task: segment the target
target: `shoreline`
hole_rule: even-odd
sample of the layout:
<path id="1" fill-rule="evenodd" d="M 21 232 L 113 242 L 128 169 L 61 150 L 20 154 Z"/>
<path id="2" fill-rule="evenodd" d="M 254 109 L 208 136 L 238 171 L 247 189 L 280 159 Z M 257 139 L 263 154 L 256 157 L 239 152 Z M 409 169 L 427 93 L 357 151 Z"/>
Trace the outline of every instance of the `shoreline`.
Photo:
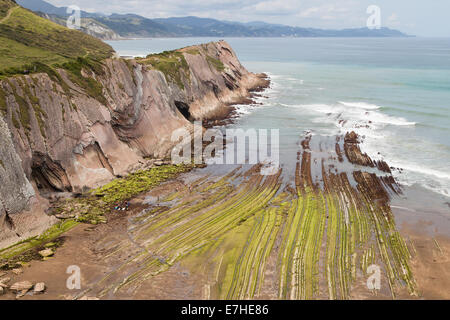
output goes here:
<path id="1" fill-rule="evenodd" d="M 394 213 L 398 212 L 398 223 L 414 223 L 427 221 L 426 233 L 431 236 L 436 235 L 450 235 L 450 218 L 448 215 L 449 212 L 444 201 L 446 201 L 445 197 L 423 187 L 417 186 L 401 186 L 404 193 L 403 197 L 393 198 L 391 204 Z M 417 231 L 424 231 L 423 228 Z"/>
<path id="2" fill-rule="evenodd" d="M 96 263 L 102 259 L 102 251 L 109 251 L 106 240 L 120 243 L 132 238 L 133 230 L 141 228 L 139 223 L 135 225 L 132 221 L 140 221 L 151 212 L 151 218 L 175 209 L 178 201 L 191 201 L 197 197 L 191 192 L 220 185 L 223 180 L 234 175 L 238 187 L 243 176 L 248 176 L 251 180 L 257 170 L 249 166 L 235 166 L 227 169 L 220 173 L 211 165 L 203 169 L 199 168 L 163 182 L 147 191 L 128 197 L 131 209 L 123 212 L 105 208 L 104 213 L 107 223 L 99 223 L 102 219 L 92 216 L 97 222 L 91 225 L 81 223 L 49 240 L 58 244 L 52 247 L 54 257 L 42 259 L 35 250 L 23 266 L 15 265 L 24 273 L 12 277 L 14 281 L 35 278 L 49 285 L 45 295 L 26 295 L 21 299 L 53 299 L 57 298 L 72 299 L 107 298 L 111 299 L 130 298 L 127 294 L 104 295 L 104 284 L 100 284 L 105 272 L 116 278 L 114 267 L 122 264 L 120 254 L 106 265 Z M 436 235 L 424 233 L 424 227 L 431 228 L 430 224 L 422 220 L 427 217 L 427 213 L 414 208 L 408 200 L 410 196 L 410 189 L 398 186 L 393 178 L 388 164 L 383 161 L 374 161 L 361 151 L 360 137 L 353 132 L 341 137 L 337 137 L 335 143 L 336 156 L 317 161 L 322 151 L 316 149 L 321 145 L 319 136 L 307 136 L 299 144 L 303 150 L 298 152 L 295 181 L 285 181 L 286 176 L 281 177 L 281 172 L 275 177 L 268 180 L 274 182 L 280 179 L 273 195 L 275 203 L 288 199 L 296 194 L 308 197 L 311 192 L 321 194 L 325 192 L 326 199 L 336 192 L 352 197 L 352 188 L 357 187 L 373 205 L 380 205 L 385 215 L 392 213 L 411 255 L 410 264 L 418 285 L 417 292 L 421 298 L 447 298 L 445 291 L 440 290 L 436 283 L 443 275 L 447 276 L 446 268 L 450 239 L 444 235 Z M 191 271 L 191 257 L 178 262 L 171 263 L 152 277 L 157 284 L 150 285 L 144 281 L 131 297 L 139 299 L 171 299 L 178 296 L 175 290 L 184 291 L 173 282 L 180 281 L 194 292 L 178 298 L 208 299 L 212 293 L 204 294 L 206 284 L 200 287 L 193 282 L 204 283 L 203 276 Z M 89 271 L 83 285 L 92 289 L 80 291 L 74 294 L 60 286 L 65 276 L 62 265 L 74 263 L 73 259 Z M 389 299 L 391 290 L 385 287 L 375 296 L 366 291 L 363 282 L 355 281 L 346 295 L 346 299 Z M 212 126 L 222 127 L 234 122 L 236 118 L 231 105 L 230 111 L 220 118 L 203 123 L 205 128 Z M 250 95 L 244 102 L 249 104 L 256 103 L 251 99 L 263 96 L 263 91 L 271 85 L 265 73 L 258 76 L 265 79 L 266 86 L 261 86 L 249 91 Z M 405 289 L 398 288 L 395 295 L 401 299 L 412 299 Z M 271 299 L 277 298 L 273 291 L 263 290 L 257 297 Z M 267 268 L 276 270 L 274 257 L 267 256 Z M 412 213 L 419 213 L 415 227 L 411 225 Z M 437 262 L 441 268 L 438 274 L 429 270 Z M 360 173 L 363 167 L 382 175 Z M 439 250 L 440 256 L 430 255 L 430 247 Z M 133 240 L 130 244 L 138 250 L 143 246 Z M 315 177 L 317 170 L 321 171 L 322 184 Z M 320 298 L 328 298 L 324 291 L 315 294 Z M 275 241 L 277 247 L 282 245 L 282 238 L 278 237 Z M 84 256 L 73 256 L 70 252 L 83 252 Z M 351 162 L 355 167 L 349 171 L 345 169 Z M 216 292 L 212 298 L 224 298 Z M 332 170 L 343 170 L 341 174 L 335 174 Z M 415 198 L 423 193 L 416 189 Z M 392 283 L 390 279 L 384 278 L 383 283 Z M 9 292 L 4 298 L 15 298 Z M 321 168 L 315 168 L 317 162 L 322 163 Z M 192 220 L 198 213 L 192 210 Z M 156 259 L 167 259 L 157 254 Z M 185 279 L 181 275 L 186 274 L 192 275 Z M 60 217 L 71 211 L 64 210 Z M 146 254 L 155 255 L 150 251 L 145 250 Z M 359 201 L 358 196 L 351 201 Z M 39 245 L 38 250 L 46 248 Z M 429 276 L 434 279 L 430 283 Z M 159 293 L 151 293 L 157 289 Z M 363 275 L 357 272 L 359 278 Z"/>
<path id="3" fill-rule="evenodd" d="M 48 288 L 44 295 L 26 295 L 22 299 L 93 299 L 97 296 L 85 289 L 88 283 L 96 282 L 103 277 L 104 271 L 111 268 L 104 262 L 100 262 L 96 255 L 95 242 L 105 242 L 113 236 L 120 239 L 127 236 L 126 228 L 129 218 L 137 215 L 145 208 L 140 205 L 149 197 L 161 197 L 173 187 L 189 189 L 182 181 L 186 179 L 196 182 L 203 175 L 199 172 L 194 171 L 186 175 L 183 180 L 169 181 L 151 191 L 148 195 L 143 195 L 133 200 L 132 209 L 124 214 L 111 213 L 108 224 L 95 226 L 80 224 L 63 235 L 64 243 L 56 252 L 54 257 L 46 261 L 32 261 L 29 266 L 24 266 L 24 273 L 13 277 L 11 282 L 34 278 L 42 280 L 47 284 Z M 419 288 L 422 298 L 429 299 L 449 299 L 448 293 L 443 289 L 442 282 L 448 274 L 448 258 L 445 259 L 439 255 L 438 249 L 429 237 L 409 228 L 409 226 L 403 226 L 399 229 L 407 237 L 408 241 L 412 240 L 417 252 L 412 261 L 412 268 L 418 276 Z M 188 277 L 182 275 L 190 274 L 189 268 L 182 264 L 175 264 L 169 271 L 165 271 L 163 275 L 155 277 L 151 286 L 140 290 L 132 297 L 136 299 L 165 299 L 169 298 L 182 299 L 205 299 L 202 287 L 196 286 L 195 282 L 204 282 L 196 275 L 192 274 Z M 69 264 L 77 264 L 84 270 L 82 285 L 83 290 L 79 290 L 74 293 L 61 285 L 66 277 L 65 270 Z M 381 296 L 366 295 L 362 289 L 355 286 L 351 299 L 381 299 Z M 446 253 L 450 252 L 450 238 L 436 237 L 440 246 Z M 115 297 L 111 296 L 107 299 L 131 298 L 127 295 L 119 295 Z M 14 299 L 14 295 L 9 295 L 0 296 L 0 299 Z M 183 287 L 196 288 L 193 292 L 188 293 Z M 172 286 L 176 281 L 180 281 L 179 287 Z M 265 296 L 266 299 L 272 299 L 276 297 Z M 411 299 L 407 295 L 400 297 Z M 427 252 L 434 252 L 431 256 Z M 430 274 L 432 270 L 436 271 Z"/>
<path id="4" fill-rule="evenodd" d="M 208 278 L 191 269 L 200 262 L 193 254 L 181 259 L 170 260 L 170 256 L 148 248 L 142 241 L 138 235 L 141 229 L 151 228 L 154 223 L 160 224 L 167 214 L 170 219 L 170 211 L 176 213 L 181 203 L 195 203 L 194 207 L 188 206 L 190 214 L 185 216 L 186 223 L 207 221 L 199 215 L 215 212 L 208 199 L 218 197 L 216 201 L 223 202 L 220 189 L 227 188 L 226 179 L 235 180 L 226 193 L 231 193 L 229 197 L 241 197 L 239 190 L 261 185 L 272 193 L 270 202 L 277 205 L 293 202 L 296 196 L 309 198 L 310 194 L 323 194 L 326 200 L 339 190 L 346 190 L 343 194 L 355 199 L 359 197 L 346 179 L 342 174 L 326 173 L 322 164 L 322 171 L 325 178 L 324 191 L 320 186 L 313 183 L 312 168 L 314 153 L 312 149 L 316 143 L 307 137 L 301 144 L 303 151 L 299 155 L 294 187 L 299 191 L 292 190 L 291 183 L 283 184 L 281 174 L 265 179 L 258 178 L 256 168 L 245 169 L 239 166 L 224 176 L 220 173 L 215 176 L 208 173 L 215 170 L 212 165 L 204 169 L 196 169 L 176 178 L 165 182 L 149 191 L 133 197 L 130 201 L 130 210 L 123 212 L 110 211 L 106 213 L 109 223 L 94 225 L 80 224 L 62 235 L 63 245 L 55 250 L 54 257 L 43 261 L 31 261 L 28 265 L 23 267 L 23 274 L 14 277 L 14 281 L 28 279 L 33 276 L 49 284 L 48 291 L 43 295 L 26 295 L 21 299 L 50 299 L 54 298 L 75 299 L 103 298 L 112 299 L 130 298 L 141 299 L 157 299 L 190 298 L 194 299 L 225 298 L 219 292 L 208 284 Z M 432 244 L 442 249 L 443 255 L 439 261 L 440 265 L 445 266 L 449 241 L 444 237 L 438 237 L 432 242 L 401 223 L 400 231 L 404 237 L 411 254 L 411 267 L 417 276 L 418 292 L 421 298 L 446 298 L 445 292 L 435 290 L 435 281 L 432 286 L 427 279 L 429 275 L 428 266 L 435 263 L 421 246 Z M 66 276 L 62 267 L 73 263 L 80 264 L 87 273 L 84 277 L 83 288 L 89 288 L 72 293 L 61 286 Z M 375 184 L 384 180 L 368 175 L 360 175 L 356 173 L 355 177 L 361 186 L 363 194 L 375 204 L 380 203 L 382 209 L 385 197 Z M 165 262 L 151 273 L 152 282 L 146 281 L 140 271 L 134 276 L 134 260 L 144 252 L 148 258 L 152 257 Z M 376 297 L 366 290 L 360 280 L 354 280 L 346 299 L 390 299 L 389 288 L 383 287 Z M 135 277 L 139 284 L 130 295 L 116 287 L 120 291 L 112 295 L 111 291 L 125 275 L 115 271 L 119 265 L 133 273 L 125 277 L 125 281 Z M 359 161 L 365 158 L 359 149 L 348 145 L 355 142 L 351 139 L 347 139 L 347 145 L 341 150 L 347 150 L 345 157 Z M 257 297 L 267 299 L 278 299 L 273 290 L 264 287 L 275 280 L 267 276 L 262 290 Z M 266 257 L 266 263 L 258 265 L 259 269 L 265 265 L 272 272 L 280 272 L 275 265 L 276 257 L 273 253 Z M 255 221 L 251 215 L 229 230 L 233 233 L 234 228 L 251 231 L 250 225 L 246 221 Z M 164 226 L 152 241 L 158 241 L 171 234 L 171 227 L 166 232 Z M 272 239 L 274 248 L 283 247 L 283 238 L 280 229 L 276 238 Z M 399 287 L 395 296 L 400 299 L 413 299 L 403 288 Z M 112 249 L 117 246 L 121 247 L 128 243 L 130 249 L 123 252 Z M 391 209 L 396 220 L 400 210 L 395 204 Z M 315 294 L 320 298 L 326 298 L 327 294 L 321 290 Z M 211 190 L 212 194 L 203 196 L 201 190 Z M 265 203 L 253 202 L 254 210 Z M 206 206 L 199 211 L 195 208 L 204 202 Z M 355 277 L 364 279 L 363 273 L 357 272 Z M 253 212 L 255 215 L 264 214 L 265 210 Z M 15 298 L 9 292 L 4 298 Z M 383 277 L 383 284 L 392 281 Z M 233 240 L 225 235 L 224 242 Z M 129 260 L 126 256 L 130 254 L 136 257 Z M 189 248 L 189 238 L 185 239 L 187 248 Z M 288 226 L 287 221 L 279 226 Z M 205 275 L 212 271 L 208 267 Z M 205 296 L 206 285 L 209 293 Z M 435 245 L 435 241 L 439 241 L 440 246 Z M 433 277 L 442 276 L 434 273 Z M 254 195 L 261 194 L 262 189 Z"/>
<path id="5" fill-rule="evenodd" d="M 232 300 L 243 301 L 288 300 L 450 300 L 450 162 L 450 141 L 447 136 L 450 94 L 445 85 L 450 72 L 444 52 L 449 44 L 433 39 L 418 39 L 387 28 L 377 31 L 357 29 L 361 37 L 347 37 L 353 30 L 343 30 L 344 37 L 299 36 L 249 37 L 173 36 L 157 37 L 122 37 L 110 29 L 85 25 L 83 32 L 64 27 L 64 21 L 23 8 L 12 0 L 4 0 L 0 9 L 2 31 L 7 48 L 0 53 L 4 65 L 0 73 L 0 292 L 0 300 Z M 182 23 L 193 24 L 192 16 Z"/>
<path id="6" fill-rule="evenodd" d="M 24 242 L 26 242 L 30 239 L 39 238 L 44 234 L 59 224 L 64 223 L 75 217 L 70 211 L 62 208 L 64 201 L 69 200 L 75 200 L 78 198 L 86 198 L 89 202 L 92 193 L 102 189 L 124 178 L 118 177 L 111 181 L 95 189 L 83 194 L 69 193 L 58 193 L 46 195 L 50 204 L 46 211 L 48 212 L 53 211 L 50 217 L 59 219 L 52 223 L 47 229 L 42 231 L 39 235 L 14 243 L 8 243 L 0 248 L 0 253 L 4 253 L 4 251 L 19 245 Z M 243 104 L 252 104 L 256 103 L 253 98 L 270 86 L 271 80 L 265 73 L 255 74 L 255 76 L 258 80 L 253 87 L 247 89 L 248 95 L 240 100 L 231 102 L 221 108 L 226 108 L 225 112 L 215 113 L 218 115 L 211 119 L 209 118 L 202 120 L 202 128 L 207 129 L 213 126 L 218 126 L 222 127 L 233 122 L 236 117 L 234 105 Z M 151 159 L 144 165 L 133 171 L 129 172 L 126 178 L 138 173 L 154 169 L 156 170 L 165 165 L 169 165 L 169 167 L 177 167 L 170 164 L 167 160 L 161 159 Z M 92 215 L 87 214 L 88 218 L 83 218 L 83 222 L 89 222 L 90 215 L 92 218 L 91 224 L 95 225 L 99 223 L 106 223 L 101 214 L 96 213 Z M 204 164 L 198 167 L 205 167 L 208 165 Z M 189 171 L 198 166 L 192 166 Z M 131 199 L 122 199 L 121 202 Z M 88 203 L 87 208 L 91 207 Z M 133 197 L 140 195 L 136 194 Z"/>
<path id="7" fill-rule="evenodd" d="M 6 271 L 12 282 L 23 280 L 44 281 L 49 287 L 44 295 L 18 295 L 23 299 L 122 299 L 172 299 L 176 298 L 209 299 L 237 298 L 294 299 L 386 299 L 447 298 L 446 293 L 436 285 L 440 278 L 448 275 L 445 271 L 448 260 L 449 240 L 443 236 L 430 237 L 419 234 L 426 222 L 419 221 L 415 229 L 408 225 L 412 211 L 399 200 L 405 195 L 393 177 L 388 164 L 383 161 L 374 161 L 361 151 L 360 138 L 355 132 L 349 132 L 344 136 L 337 136 L 332 143 L 335 154 L 323 155 L 322 143 L 331 143 L 323 137 L 307 135 L 299 140 L 294 180 L 285 181 L 287 168 L 283 168 L 274 176 L 262 177 L 257 174 L 259 166 L 238 166 L 213 176 L 214 166 L 192 171 L 124 198 L 117 199 L 104 208 L 94 199 L 87 198 L 87 209 L 76 207 L 81 211 L 102 211 L 101 216 L 87 214 L 85 221 L 93 224 L 78 224 L 66 232 L 39 244 L 39 251 L 54 241 L 51 257 L 41 259 L 35 249 L 29 261 L 16 261 L 15 269 L 22 270 L 17 274 L 10 268 Z M 383 266 L 383 286 L 378 294 L 374 295 L 364 287 L 367 266 L 376 261 Z M 83 290 L 73 293 L 63 286 L 66 276 L 63 267 L 72 264 L 80 264 L 84 270 Z M 233 122 L 233 112 L 231 106 L 230 111 L 214 120 L 213 125 L 223 126 Z M 253 267 L 230 278 L 230 270 L 240 268 L 242 255 Z M 111 209 L 117 201 L 130 201 L 130 209 L 124 212 Z M 249 91 L 250 97 L 239 102 L 252 103 L 251 97 L 261 97 L 262 85 Z M 237 285 L 241 281 L 260 289 L 252 292 Z M 439 262 L 444 271 L 430 273 L 430 267 Z M 260 238 L 256 243 L 245 241 L 255 233 Z M 246 255 L 247 250 L 264 255 L 254 258 Z M 14 299 L 14 294 L 8 291 L 1 299 Z M 73 202 L 59 214 L 70 214 Z M 229 249 L 235 247 L 243 253 L 237 257 Z M 271 85 L 266 75 L 260 74 L 266 85 Z M 260 229 L 260 221 L 267 221 L 266 229 Z M 335 248 L 335 256 L 330 255 L 327 248 Z M 103 214 L 108 223 L 99 223 Z M 303 265 L 302 269 L 291 261 L 298 261 Z M 219 239 L 224 246 L 216 244 L 214 239 Z M 100 201 L 106 194 L 100 190 Z M 377 242 L 369 244 L 373 236 Z M 299 245 L 299 252 L 291 250 Z M 152 262 L 142 267 L 143 261 Z M 212 122 L 204 122 L 206 128 Z"/>
<path id="8" fill-rule="evenodd" d="M 193 129 L 192 120 L 205 118 L 219 114 L 232 102 L 239 102 L 250 94 L 248 90 L 264 85 L 265 80 L 246 70 L 238 60 L 232 48 L 225 41 L 194 46 L 150 56 L 137 62 L 113 58 L 104 60 L 100 65 L 79 59 L 75 68 L 82 68 L 86 72 L 73 77 L 69 69 L 46 70 L 1 81 L 0 99 L 6 99 L 4 123 L 0 132 L 2 140 L 6 139 L 5 155 L 0 158 L 3 168 L 0 172 L 8 187 L 0 188 L 2 198 L 0 213 L 7 223 L 1 223 L 2 232 L 0 236 L 1 247 L 32 237 L 48 228 L 51 223 L 45 211 L 48 207 L 48 202 L 42 195 L 53 193 L 78 195 L 152 164 L 147 159 L 165 159 L 178 142 L 172 141 L 172 132 L 181 128 L 188 132 Z M 17 115 L 26 108 L 36 108 L 38 102 L 42 111 L 31 113 L 18 122 Z M 22 161 L 22 165 L 7 156 L 10 152 Z M 15 92 L 20 92 L 25 98 L 21 101 Z M 89 80 L 96 84 L 95 88 L 88 84 Z M 53 90 L 48 90 L 47 85 L 52 85 Z M 16 178 L 23 176 L 23 182 Z"/>

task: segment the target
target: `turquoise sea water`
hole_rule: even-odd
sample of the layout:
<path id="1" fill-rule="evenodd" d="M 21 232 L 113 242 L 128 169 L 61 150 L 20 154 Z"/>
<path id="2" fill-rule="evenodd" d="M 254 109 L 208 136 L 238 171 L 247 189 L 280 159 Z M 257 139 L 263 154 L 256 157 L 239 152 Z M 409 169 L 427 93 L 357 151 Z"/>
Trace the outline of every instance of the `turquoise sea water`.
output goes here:
<path id="1" fill-rule="evenodd" d="M 382 158 L 392 166 L 405 169 L 394 173 L 401 184 L 409 186 L 418 185 L 450 198 L 450 39 L 407 38 L 403 39 L 335 39 L 319 38 L 315 39 L 287 38 L 225 38 L 234 49 L 244 66 L 251 71 L 268 73 L 272 80 L 272 87 L 264 94 L 269 98 L 261 100 L 263 106 L 240 106 L 242 116 L 235 125 L 246 128 L 280 128 L 280 162 L 295 158 L 298 147 L 299 137 L 308 130 L 317 135 L 333 135 L 353 130 L 365 138 L 361 149 L 375 159 Z M 152 52 L 158 52 L 220 39 L 192 38 L 177 39 L 152 39 L 113 41 L 109 42 L 120 55 L 145 55 Z"/>

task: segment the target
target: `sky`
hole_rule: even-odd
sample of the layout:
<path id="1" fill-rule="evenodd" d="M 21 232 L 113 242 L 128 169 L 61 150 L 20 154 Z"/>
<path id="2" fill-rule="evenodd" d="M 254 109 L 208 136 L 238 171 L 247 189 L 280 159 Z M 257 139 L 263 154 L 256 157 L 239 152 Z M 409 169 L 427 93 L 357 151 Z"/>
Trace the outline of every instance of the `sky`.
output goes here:
<path id="1" fill-rule="evenodd" d="M 370 14 L 367 13 L 367 9 L 371 4 L 380 7 L 381 17 L 381 26 L 396 29 L 412 35 L 434 37 L 450 37 L 450 0 L 317 0 L 45 0 L 56 6 L 78 5 L 83 11 L 109 13 L 134 13 L 149 18 L 160 18 L 182 16 L 194 16 L 241 22 L 260 21 L 294 26 L 330 29 L 338 29 L 358 27 L 365 27 Z"/>

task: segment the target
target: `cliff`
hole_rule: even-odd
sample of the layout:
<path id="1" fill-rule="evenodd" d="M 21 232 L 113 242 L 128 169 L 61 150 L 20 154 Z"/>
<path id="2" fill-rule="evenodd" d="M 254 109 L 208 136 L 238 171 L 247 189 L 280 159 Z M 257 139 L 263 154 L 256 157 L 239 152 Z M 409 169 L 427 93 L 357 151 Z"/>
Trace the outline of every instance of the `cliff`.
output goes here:
<path id="1" fill-rule="evenodd" d="M 80 18 L 80 31 L 81 31 L 91 36 L 104 40 L 118 40 L 122 38 L 121 36 L 105 25 L 99 22 L 92 18 Z M 44 18 L 63 26 L 66 26 L 67 22 L 67 17 L 55 15 L 56 14 L 51 14 L 39 12 L 36 12 L 37 15 Z"/>
<path id="2" fill-rule="evenodd" d="M 48 198 L 63 192 L 78 193 L 97 187 L 135 170 L 147 166 L 150 158 L 162 158 L 168 155 L 173 146 L 171 139 L 172 132 L 181 127 L 192 129 L 192 120 L 209 118 L 221 113 L 229 104 L 237 103 L 250 96 L 250 91 L 268 84 L 263 75 L 256 75 L 247 71 L 240 63 L 231 47 L 223 41 L 163 53 L 136 60 L 127 60 L 111 58 L 95 63 L 81 58 L 60 68 L 24 75 L 14 76 L 0 80 L 0 174 L 0 214 L 2 218 L 0 245 L 13 242 L 40 230 L 52 221 L 44 213 L 47 203 L 43 196 Z M 41 67 L 38 63 L 34 69 Z"/>

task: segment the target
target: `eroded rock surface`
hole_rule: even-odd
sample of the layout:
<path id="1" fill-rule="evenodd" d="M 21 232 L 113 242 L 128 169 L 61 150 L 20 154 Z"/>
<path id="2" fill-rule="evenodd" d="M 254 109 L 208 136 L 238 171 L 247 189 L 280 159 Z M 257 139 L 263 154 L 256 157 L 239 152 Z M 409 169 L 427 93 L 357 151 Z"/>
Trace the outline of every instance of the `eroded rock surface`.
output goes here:
<path id="1" fill-rule="evenodd" d="M 264 76 L 250 73 L 241 65 L 231 47 L 225 41 L 181 49 L 188 70 L 182 74 L 178 82 L 152 65 L 132 60 L 110 59 L 102 62 L 102 71 L 82 70 L 83 76 L 100 84 L 101 92 L 96 96 L 75 82 L 67 71 L 59 69 L 57 75 L 42 73 L 11 77 L 0 81 L 0 86 L 6 105 L 0 112 L 0 222 L 0 247 L 23 238 L 31 233 L 36 233 L 51 222 L 44 212 L 48 205 L 43 197 L 58 192 L 80 193 L 86 190 L 97 187 L 144 166 L 149 158 L 166 158 L 176 143 L 171 141 L 172 133 L 180 127 L 192 131 L 192 120 L 200 120 L 220 114 L 230 104 L 248 99 L 250 92 L 268 84 Z M 24 229 L 19 231 L 18 224 Z"/>

